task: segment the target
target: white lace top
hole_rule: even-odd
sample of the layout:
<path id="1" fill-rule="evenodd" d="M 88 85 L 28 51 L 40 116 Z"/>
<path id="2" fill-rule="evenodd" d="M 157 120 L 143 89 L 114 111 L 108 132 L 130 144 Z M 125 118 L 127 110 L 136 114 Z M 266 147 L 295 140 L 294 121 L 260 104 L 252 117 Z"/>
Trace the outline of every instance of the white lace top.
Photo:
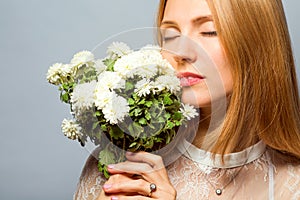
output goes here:
<path id="1" fill-rule="evenodd" d="M 289 164 L 283 161 L 280 154 L 273 150 L 266 147 L 264 143 L 260 142 L 240 152 L 225 155 L 223 165 L 219 154 L 212 159 L 211 154 L 185 142 L 184 142 L 176 148 L 182 155 L 167 167 L 170 180 L 177 191 L 177 199 L 192 200 L 206 199 L 213 200 L 227 199 L 260 200 L 300 200 L 300 164 Z M 77 190 L 74 196 L 74 200 L 92 200 L 97 199 L 101 191 L 101 187 L 105 180 L 98 171 L 97 166 L 97 160 L 91 155 L 87 161 L 79 181 Z M 215 193 L 218 188 L 222 189 L 222 194 L 219 196 Z"/>

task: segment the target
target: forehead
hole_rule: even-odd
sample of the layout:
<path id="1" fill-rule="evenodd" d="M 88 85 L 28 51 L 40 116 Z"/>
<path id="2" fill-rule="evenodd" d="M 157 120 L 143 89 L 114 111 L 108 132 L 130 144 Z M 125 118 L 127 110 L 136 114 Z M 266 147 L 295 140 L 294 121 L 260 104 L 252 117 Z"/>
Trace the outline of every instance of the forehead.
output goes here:
<path id="1" fill-rule="evenodd" d="M 168 0 L 165 8 L 163 20 L 177 21 L 179 20 L 183 22 L 183 23 L 187 22 L 186 23 L 190 22 L 190 20 L 194 19 L 200 16 L 206 16 L 211 15 L 211 12 L 208 5 L 206 0 Z"/>

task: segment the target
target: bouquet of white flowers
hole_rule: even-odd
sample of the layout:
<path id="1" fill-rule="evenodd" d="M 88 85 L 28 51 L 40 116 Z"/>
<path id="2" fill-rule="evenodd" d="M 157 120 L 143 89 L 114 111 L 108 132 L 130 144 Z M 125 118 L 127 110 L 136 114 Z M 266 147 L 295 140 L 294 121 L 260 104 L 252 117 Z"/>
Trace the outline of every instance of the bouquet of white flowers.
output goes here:
<path id="1" fill-rule="evenodd" d="M 126 44 L 115 42 L 109 46 L 107 51 L 108 55 L 105 59 L 96 60 L 91 52 L 87 51 L 76 53 L 69 64 L 56 63 L 49 68 L 47 75 L 48 82 L 58 86 L 60 91 L 60 98 L 63 102 L 70 104 L 71 114 L 74 116 L 72 120 L 64 119 L 62 123 L 62 131 L 68 138 L 79 141 L 83 147 L 88 139 L 101 148 L 99 155 L 98 169 L 108 178 L 107 165 L 118 162 L 123 161 L 126 156 L 118 154 L 117 150 L 118 148 L 125 151 L 156 151 L 167 145 L 175 137 L 177 128 L 198 115 L 197 111 L 190 105 L 181 103 L 180 94 L 180 82 L 175 73 L 172 67 L 160 54 L 159 47 L 151 46 L 147 46 L 137 51 L 132 51 Z"/>

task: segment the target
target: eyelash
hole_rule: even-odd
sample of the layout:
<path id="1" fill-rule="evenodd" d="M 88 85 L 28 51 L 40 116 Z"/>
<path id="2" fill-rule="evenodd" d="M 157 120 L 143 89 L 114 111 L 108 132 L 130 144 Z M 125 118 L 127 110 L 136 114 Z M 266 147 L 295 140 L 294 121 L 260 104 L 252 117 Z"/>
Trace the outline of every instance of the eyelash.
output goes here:
<path id="1" fill-rule="evenodd" d="M 164 37 L 162 38 L 164 42 L 166 42 L 174 39 L 178 37 L 179 36 L 175 36 L 171 37 Z"/>
<path id="2" fill-rule="evenodd" d="M 215 31 L 210 31 L 206 32 L 201 32 L 202 35 L 209 37 L 214 37 L 218 36 L 217 32 Z M 164 37 L 162 38 L 164 42 L 166 42 L 174 39 L 178 36 L 174 36 L 172 37 Z"/>
<path id="3" fill-rule="evenodd" d="M 202 35 L 210 37 L 214 37 L 218 35 L 216 31 L 210 31 L 208 32 L 201 32 Z"/>

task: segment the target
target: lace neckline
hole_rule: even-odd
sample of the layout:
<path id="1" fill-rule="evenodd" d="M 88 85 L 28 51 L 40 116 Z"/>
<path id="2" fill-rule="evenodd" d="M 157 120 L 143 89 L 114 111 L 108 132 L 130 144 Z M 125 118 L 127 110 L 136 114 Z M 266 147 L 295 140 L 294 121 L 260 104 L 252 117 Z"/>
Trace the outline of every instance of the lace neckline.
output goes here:
<path id="1" fill-rule="evenodd" d="M 249 163 L 257 159 L 262 156 L 266 149 L 266 144 L 262 141 L 260 141 L 254 145 L 251 146 L 239 152 L 232 153 L 224 155 L 224 165 L 222 162 L 222 157 L 220 154 L 216 154 L 214 160 L 211 153 L 207 151 L 200 149 L 188 142 L 188 141 L 185 140 L 179 144 L 178 147 L 179 151 L 186 157 L 200 164 L 215 168 L 232 168 L 241 166 Z"/>

